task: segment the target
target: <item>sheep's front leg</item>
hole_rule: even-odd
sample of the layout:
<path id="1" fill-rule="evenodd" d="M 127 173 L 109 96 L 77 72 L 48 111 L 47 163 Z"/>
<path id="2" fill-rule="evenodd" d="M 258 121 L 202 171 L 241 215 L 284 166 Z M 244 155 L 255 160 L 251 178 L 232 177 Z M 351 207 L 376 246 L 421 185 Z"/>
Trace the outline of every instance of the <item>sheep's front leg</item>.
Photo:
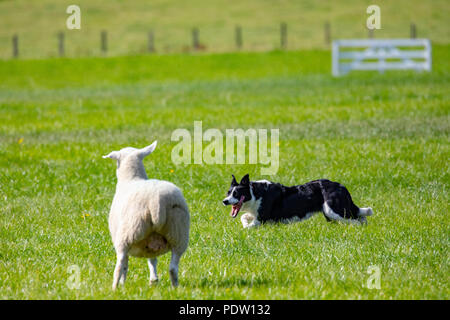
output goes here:
<path id="1" fill-rule="evenodd" d="M 150 272 L 150 284 L 154 284 L 158 282 L 157 269 L 157 258 L 151 258 L 149 259 L 148 260 L 148 264 Z"/>
<path id="2" fill-rule="evenodd" d="M 125 253 L 123 253 L 122 252 L 117 254 L 117 260 L 115 269 L 114 274 L 112 289 L 115 290 L 120 280 L 120 284 L 123 285 L 126 279 L 126 276 L 128 268 L 128 255 Z"/>
<path id="3" fill-rule="evenodd" d="M 170 276 L 173 288 L 178 286 L 178 269 L 179 263 L 181 256 L 181 254 L 179 254 L 174 250 L 172 250 L 172 253 L 171 260 L 169 268 Z"/>

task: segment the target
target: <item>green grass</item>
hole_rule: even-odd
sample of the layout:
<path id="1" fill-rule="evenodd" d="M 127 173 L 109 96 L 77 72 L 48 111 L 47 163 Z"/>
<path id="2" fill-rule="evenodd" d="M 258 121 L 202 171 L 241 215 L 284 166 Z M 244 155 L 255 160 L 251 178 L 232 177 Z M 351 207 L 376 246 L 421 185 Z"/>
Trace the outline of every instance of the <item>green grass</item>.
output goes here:
<path id="1" fill-rule="evenodd" d="M 138 56 L 133 57 L 37 60 L 0 62 L 0 264 L 0 299 L 310 299 L 449 299 L 449 166 L 449 85 L 450 81 L 449 46 L 433 46 L 433 73 L 394 72 L 385 74 L 357 73 L 338 79 L 330 77 L 329 51 L 280 52 L 201 55 Z M 191 210 L 191 242 L 180 264 L 180 288 L 171 289 L 168 272 L 169 254 L 160 258 L 159 271 L 161 282 L 152 288 L 148 284 L 149 275 L 146 260 L 131 258 L 129 276 L 125 288 L 113 293 L 111 287 L 115 256 L 108 230 L 107 217 L 115 186 L 115 164 L 100 157 L 123 146 L 146 146 L 157 138 L 159 142 L 157 149 L 144 163 L 151 178 L 171 180 L 182 188 Z M 324 177 L 339 181 L 348 187 L 357 205 L 374 207 L 367 227 L 327 223 L 320 214 L 304 222 L 288 225 L 269 224 L 254 230 L 243 230 L 239 219 L 232 219 L 221 203 L 233 173 L 239 177 L 248 172 L 253 179 L 267 178 L 289 185 Z M 260 165 L 204 165 L 174 166 L 170 153 L 176 143 L 170 141 L 171 132 L 177 128 L 193 129 L 194 120 L 203 120 L 203 128 L 278 128 L 280 132 L 280 168 L 276 176 L 260 176 Z M 71 291 L 66 284 L 70 276 L 68 267 L 78 265 L 81 271 L 81 289 Z M 381 268 L 381 290 L 367 289 L 370 265 Z"/>
<path id="2" fill-rule="evenodd" d="M 81 9 L 81 30 L 67 30 L 66 25 L 66 8 L 75 2 L 71 0 L 15 0 L 13 1 L 0 1 L 0 58 L 6 59 L 12 56 L 12 35 L 19 35 L 20 55 L 26 58 L 48 57 L 58 55 L 57 33 L 64 30 L 66 37 L 66 55 L 72 57 L 100 55 L 100 30 L 108 30 L 109 48 L 108 55 L 140 54 L 147 50 L 147 35 L 150 29 L 154 31 L 156 52 L 167 53 L 188 51 L 192 49 L 191 29 L 198 26 L 200 33 L 200 41 L 208 52 L 224 52 L 235 51 L 235 27 L 240 24 L 243 34 L 243 51 L 265 51 L 280 47 L 280 22 L 286 22 L 288 26 L 288 42 L 286 47 L 290 50 L 320 48 L 325 48 L 324 25 L 327 20 L 330 24 L 332 38 L 367 38 L 366 20 L 368 16 L 366 10 L 369 5 L 376 4 L 381 8 L 381 30 L 375 30 L 376 38 L 402 38 L 410 36 L 410 23 L 417 24 L 417 36 L 431 39 L 435 43 L 446 44 L 450 42 L 450 25 L 448 21 L 450 6 L 447 0 L 422 1 L 418 0 L 277 0 L 192 0 L 188 1 L 168 0 L 135 0 L 131 1 L 119 0 L 76 0 Z"/>

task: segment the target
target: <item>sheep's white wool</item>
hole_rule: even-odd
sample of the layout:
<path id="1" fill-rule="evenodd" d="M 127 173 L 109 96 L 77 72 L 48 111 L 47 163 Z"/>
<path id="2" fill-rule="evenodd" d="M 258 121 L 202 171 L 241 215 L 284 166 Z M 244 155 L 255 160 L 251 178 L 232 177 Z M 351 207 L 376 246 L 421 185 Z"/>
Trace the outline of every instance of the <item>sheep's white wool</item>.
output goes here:
<path id="1" fill-rule="evenodd" d="M 117 262 L 114 274 L 113 289 L 120 283 L 125 281 L 128 263 L 128 256 L 144 257 L 149 259 L 150 277 L 151 282 L 157 281 L 156 268 L 156 257 L 172 250 L 172 257 L 169 269 L 173 286 L 178 285 L 178 264 L 181 256 L 188 247 L 190 218 L 188 207 L 180 189 L 170 182 L 152 179 L 148 179 L 142 162 L 143 158 L 153 152 L 156 146 L 156 141 L 151 145 L 142 149 L 126 148 L 112 152 L 103 158 L 117 159 L 117 183 L 115 195 L 112 203 L 109 218 L 109 228 L 117 256 Z"/>

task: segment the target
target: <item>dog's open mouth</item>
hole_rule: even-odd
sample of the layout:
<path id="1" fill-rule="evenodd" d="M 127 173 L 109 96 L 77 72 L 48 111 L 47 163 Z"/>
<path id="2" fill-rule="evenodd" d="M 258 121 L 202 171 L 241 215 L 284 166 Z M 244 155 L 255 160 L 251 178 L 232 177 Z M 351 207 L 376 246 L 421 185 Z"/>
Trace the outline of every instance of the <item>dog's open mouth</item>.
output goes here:
<path id="1" fill-rule="evenodd" d="M 241 208 L 245 198 L 245 196 L 241 196 L 240 201 L 236 204 L 232 205 L 231 216 L 231 217 L 235 218 L 238 214 Z"/>

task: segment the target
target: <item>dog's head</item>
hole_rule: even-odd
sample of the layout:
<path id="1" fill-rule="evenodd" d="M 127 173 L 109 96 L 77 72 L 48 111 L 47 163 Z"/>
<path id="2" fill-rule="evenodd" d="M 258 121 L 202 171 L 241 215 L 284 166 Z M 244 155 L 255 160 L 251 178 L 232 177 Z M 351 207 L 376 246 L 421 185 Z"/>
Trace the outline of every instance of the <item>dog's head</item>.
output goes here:
<path id="1" fill-rule="evenodd" d="M 233 174 L 232 179 L 230 187 L 227 193 L 227 197 L 223 201 L 223 205 L 232 205 L 231 215 L 234 219 L 237 216 L 244 202 L 251 201 L 252 197 L 250 189 L 250 185 L 249 174 L 246 174 L 241 180 L 238 184 Z"/>

